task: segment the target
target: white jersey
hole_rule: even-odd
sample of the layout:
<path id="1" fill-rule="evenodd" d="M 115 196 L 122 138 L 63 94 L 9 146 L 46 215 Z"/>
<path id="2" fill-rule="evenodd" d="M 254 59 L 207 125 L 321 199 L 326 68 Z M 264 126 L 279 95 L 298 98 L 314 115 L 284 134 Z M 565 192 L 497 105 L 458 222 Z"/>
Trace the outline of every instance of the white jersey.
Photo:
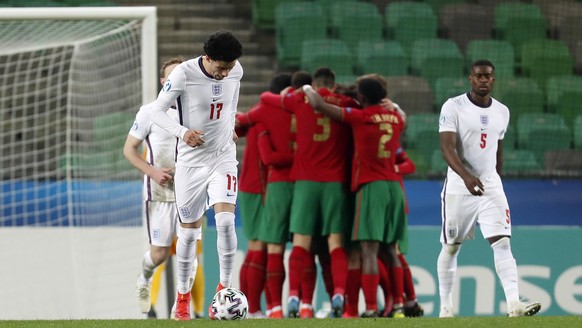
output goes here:
<path id="1" fill-rule="evenodd" d="M 184 62 L 176 67 L 169 76 L 153 107 L 154 113 L 151 118 L 154 122 L 180 139 L 178 145 L 177 166 L 197 167 L 214 164 L 222 153 L 228 150 L 235 151 L 235 147 L 233 139 L 235 116 L 237 109 L 241 78 L 243 74 L 242 66 L 237 62 L 227 77 L 222 80 L 216 80 L 206 72 L 202 65 L 203 57 L 198 57 Z M 188 145 L 182 139 L 187 130 L 198 130 L 203 132 L 204 144 L 195 148 Z M 175 101 L 178 107 L 179 123 L 174 122 L 165 113 L 165 109 L 171 106 Z"/>
<path id="2" fill-rule="evenodd" d="M 144 141 L 147 148 L 146 161 L 151 165 L 158 168 L 175 168 L 175 163 L 177 138 L 153 123 L 150 116 L 153 112 L 152 108 L 153 102 L 141 107 L 137 114 L 134 122 L 129 134 L 138 139 Z M 168 183 L 166 187 L 161 186 L 148 176 L 144 174 L 144 199 L 150 201 L 174 202 L 175 200 L 173 183 Z M 167 114 L 176 122 L 178 121 L 177 109 L 172 108 L 167 110 Z"/>
<path id="3" fill-rule="evenodd" d="M 508 126 L 510 117 L 509 110 L 505 105 L 492 98 L 490 106 L 482 107 L 473 103 L 468 94 L 464 94 L 447 100 L 442 106 L 439 123 L 439 132 L 455 132 L 457 136 L 457 152 L 462 162 L 469 171 L 481 180 L 484 185 L 486 192 L 495 189 L 502 188 L 501 180 L 496 170 L 497 159 L 498 141 L 503 139 Z M 460 176 L 449 167 L 447 172 L 446 193 L 451 194 L 470 194 Z"/>

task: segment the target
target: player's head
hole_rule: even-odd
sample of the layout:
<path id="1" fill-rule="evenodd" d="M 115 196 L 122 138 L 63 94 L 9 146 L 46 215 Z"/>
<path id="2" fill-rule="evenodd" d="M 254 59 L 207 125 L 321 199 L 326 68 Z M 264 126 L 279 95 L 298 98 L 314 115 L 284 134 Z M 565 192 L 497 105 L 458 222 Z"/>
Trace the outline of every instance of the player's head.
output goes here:
<path id="1" fill-rule="evenodd" d="M 387 96 L 386 90 L 382 84 L 375 78 L 365 77 L 357 80 L 357 94 L 358 100 L 365 106 L 363 107 L 379 104 L 383 98 Z"/>
<path id="2" fill-rule="evenodd" d="M 385 78 L 378 74 L 374 73 L 369 73 L 371 74 L 366 74 L 359 77 L 358 77 L 357 81 L 365 78 L 369 78 L 377 80 L 384 88 L 385 89 L 387 90 L 388 88 L 387 80 Z"/>
<path id="3" fill-rule="evenodd" d="M 184 61 L 182 57 L 173 57 L 175 58 L 171 58 L 162 64 L 162 66 L 160 70 L 160 82 L 163 86 L 164 85 L 166 80 L 175 67 L 176 67 Z"/>
<path id="4" fill-rule="evenodd" d="M 313 84 L 315 88 L 326 88 L 331 90 L 335 90 L 335 73 L 331 69 L 326 67 L 323 67 L 316 70 L 313 75 Z"/>
<path id="5" fill-rule="evenodd" d="M 311 74 L 306 71 L 301 70 L 297 71 L 292 74 L 291 85 L 293 88 L 298 89 L 304 86 L 305 85 L 311 85 L 313 81 Z"/>
<path id="6" fill-rule="evenodd" d="M 293 76 L 289 73 L 277 73 L 272 79 L 270 83 L 269 90 L 269 91 L 273 93 L 278 94 L 284 89 L 291 85 L 291 76 Z"/>
<path id="7" fill-rule="evenodd" d="M 495 68 L 493 64 L 488 60 L 481 59 L 474 62 L 471 66 L 471 71 L 469 76 L 469 80 L 472 88 L 473 93 L 482 97 L 489 95 L 492 89 L 495 78 Z"/>
<path id="8" fill-rule="evenodd" d="M 240 42 L 230 31 L 220 30 L 213 34 L 204 42 L 205 62 L 205 68 L 215 79 L 220 80 L 228 76 L 229 73 L 236 64 L 236 60 L 242 56 L 242 45 Z"/>

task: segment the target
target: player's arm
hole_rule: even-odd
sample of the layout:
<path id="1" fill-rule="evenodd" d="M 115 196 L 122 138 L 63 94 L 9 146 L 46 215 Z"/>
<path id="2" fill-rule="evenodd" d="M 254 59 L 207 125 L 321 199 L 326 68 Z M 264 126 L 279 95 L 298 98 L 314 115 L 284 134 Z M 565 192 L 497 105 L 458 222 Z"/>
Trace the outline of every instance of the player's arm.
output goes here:
<path id="1" fill-rule="evenodd" d="M 395 169 L 398 174 L 402 175 L 406 175 L 414 173 L 416 169 L 414 162 L 408 157 L 406 153 L 402 147 L 400 147 L 397 151 L 395 165 Z"/>
<path id="2" fill-rule="evenodd" d="M 164 186 L 168 182 L 172 180 L 172 176 L 170 173 L 173 171 L 169 168 L 157 168 L 147 163 L 139 153 L 139 149 L 143 142 L 144 141 L 129 134 L 128 134 L 127 138 L 124 145 L 123 152 L 124 157 L 136 168 L 149 177 L 155 181 L 158 185 Z"/>
<path id="3" fill-rule="evenodd" d="M 305 85 L 303 88 L 304 93 L 308 98 L 311 106 L 316 110 L 320 112 L 326 116 L 334 120 L 341 121 L 342 119 L 342 115 L 343 111 L 341 107 L 327 103 L 317 92 L 317 91 L 313 89 L 310 85 Z"/>
<path id="4" fill-rule="evenodd" d="M 469 172 L 461 160 L 456 150 L 457 144 L 457 132 L 444 131 L 439 133 L 441 150 L 444 158 L 450 168 L 458 174 L 463 180 L 467 188 L 471 194 L 479 196 L 483 194 L 484 188 L 483 184 L 479 179 Z"/>
<path id="5" fill-rule="evenodd" d="M 258 142 L 259 152 L 262 162 L 266 165 L 270 165 L 278 167 L 288 167 L 292 165 L 294 155 L 290 152 L 285 152 L 275 151 L 273 148 L 270 135 L 266 129 L 260 127 L 261 132 L 259 133 Z M 257 125 L 261 127 L 261 124 Z"/>

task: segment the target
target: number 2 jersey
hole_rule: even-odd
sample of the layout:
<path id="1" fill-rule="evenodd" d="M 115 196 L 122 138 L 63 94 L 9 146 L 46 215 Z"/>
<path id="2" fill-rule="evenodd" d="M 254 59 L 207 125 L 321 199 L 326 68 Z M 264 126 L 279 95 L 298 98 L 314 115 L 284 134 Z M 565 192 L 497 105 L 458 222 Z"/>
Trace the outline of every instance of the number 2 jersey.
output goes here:
<path id="1" fill-rule="evenodd" d="M 472 101 L 470 94 L 466 93 L 449 99 L 442 106 L 439 122 L 439 132 L 455 132 L 457 136 L 457 152 L 462 162 L 468 170 L 482 181 L 486 191 L 502 188 L 501 180 L 496 170 L 497 160 L 498 141 L 503 139 L 509 123 L 510 116 L 509 109 L 504 105 L 493 98 L 488 106 L 479 106 Z M 466 187 L 462 178 L 449 167 L 447 173 L 446 192 L 450 194 L 470 194 Z"/>

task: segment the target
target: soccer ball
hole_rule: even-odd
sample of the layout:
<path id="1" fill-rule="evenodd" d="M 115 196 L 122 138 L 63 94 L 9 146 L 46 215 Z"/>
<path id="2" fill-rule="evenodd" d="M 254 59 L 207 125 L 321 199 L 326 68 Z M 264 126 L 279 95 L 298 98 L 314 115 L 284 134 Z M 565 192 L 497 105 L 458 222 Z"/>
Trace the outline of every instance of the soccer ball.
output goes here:
<path id="1" fill-rule="evenodd" d="M 216 320 L 241 320 L 246 318 L 248 310 L 248 301 L 246 295 L 241 291 L 235 288 L 224 288 L 215 294 L 211 303 L 210 311 Z"/>

